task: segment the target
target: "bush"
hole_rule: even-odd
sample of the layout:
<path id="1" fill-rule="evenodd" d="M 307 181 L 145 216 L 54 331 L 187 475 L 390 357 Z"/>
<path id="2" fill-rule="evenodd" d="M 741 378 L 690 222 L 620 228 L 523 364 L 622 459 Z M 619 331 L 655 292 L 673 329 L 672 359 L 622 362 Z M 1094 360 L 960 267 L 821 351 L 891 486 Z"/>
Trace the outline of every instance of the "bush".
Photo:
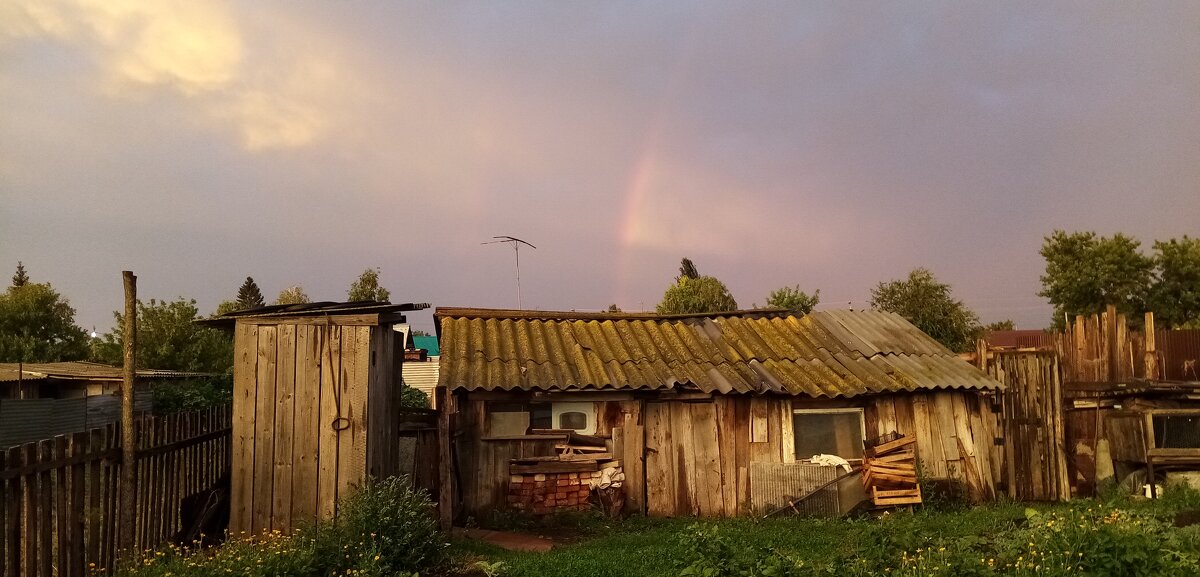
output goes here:
<path id="1" fill-rule="evenodd" d="M 432 406 L 429 397 L 425 392 L 415 388 L 406 386 L 401 390 L 401 406 L 408 408 L 428 409 Z"/>
<path id="2" fill-rule="evenodd" d="M 150 552 L 121 566 L 116 573 L 117 577 L 197 577 L 213 575 L 235 575 L 249 577 L 318 577 L 353 574 L 368 577 L 406 577 L 437 566 L 443 562 L 446 539 L 437 531 L 436 522 L 431 514 L 432 503 L 423 491 L 413 489 L 406 478 L 393 478 L 380 482 L 371 482 L 339 505 L 338 523 L 322 522 L 298 529 L 293 534 L 282 534 L 278 531 L 247 537 L 232 538 L 220 547 L 201 549 L 172 547 Z"/>

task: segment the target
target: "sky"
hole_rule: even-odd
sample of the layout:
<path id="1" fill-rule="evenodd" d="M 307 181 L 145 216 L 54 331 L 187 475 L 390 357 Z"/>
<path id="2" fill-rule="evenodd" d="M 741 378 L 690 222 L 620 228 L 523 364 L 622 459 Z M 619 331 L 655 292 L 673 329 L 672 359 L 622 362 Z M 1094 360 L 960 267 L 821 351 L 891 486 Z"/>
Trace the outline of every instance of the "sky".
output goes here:
<path id="1" fill-rule="evenodd" d="M 394 302 L 515 309 L 518 303 L 511 247 L 481 244 L 496 235 L 515 235 L 537 246 L 519 252 L 524 307 L 549 310 L 654 309 L 685 256 L 726 283 L 742 308 L 763 303 L 771 290 L 790 285 L 821 292 L 822 308 L 866 307 L 872 286 L 926 266 L 986 322 L 1012 318 L 1021 329 L 1045 327 L 1052 309 L 1038 293 L 1042 239 L 1056 229 L 1130 234 L 1146 244 L 1200 231 L 1200 2 L 1057 2 L 347 2 L 154 0 L 7 0 L 0 4 L 0 271 L 23 262 L 34 281 L 51 283 L 75 306 L 79 325 L 106 331 L 122 301 L 121 270 L 135 271 L 141 298 L 194 298 L 207 314 L 252 275 L 268 298 L 297 283 L 316 300 L 340 300 L 362 269 L 377 266 Z M 429 311 L 409 316 L 417 328 L 433 330 Z"/>

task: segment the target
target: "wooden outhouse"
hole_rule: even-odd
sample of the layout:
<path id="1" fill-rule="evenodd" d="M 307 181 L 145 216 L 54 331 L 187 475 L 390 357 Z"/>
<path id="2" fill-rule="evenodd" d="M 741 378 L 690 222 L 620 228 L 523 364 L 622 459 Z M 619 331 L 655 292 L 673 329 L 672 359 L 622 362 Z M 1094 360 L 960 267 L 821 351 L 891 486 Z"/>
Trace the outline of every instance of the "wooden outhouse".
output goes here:
<path id="1" fill-rule="evenodd" d="M 233 435 L 230 532 L 287 531 L 306 520 L 335 518 L 339 501 L 369 477 L 381 478 L 397 473 L 395 442 L 403 343 L 393 324 L 405 322 L 404 311 L 419 310 L 429 305 L 358 302 L 270 306 L 227 314 L 209 323 L 234 327 Z"/>

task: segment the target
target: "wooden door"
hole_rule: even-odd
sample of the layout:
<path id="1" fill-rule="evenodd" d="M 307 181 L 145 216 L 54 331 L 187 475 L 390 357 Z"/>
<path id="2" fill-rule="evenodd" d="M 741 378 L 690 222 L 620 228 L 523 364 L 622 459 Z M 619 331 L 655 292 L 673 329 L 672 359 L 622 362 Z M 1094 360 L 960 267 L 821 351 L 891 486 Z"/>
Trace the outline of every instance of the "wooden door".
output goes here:
<path id="1" fill-rule="evenodd" d="M 646 463 L 645 469 L 647 513 L 652 516 L 721 516 L 726 514 L 724 501 L 716 414 L 713 402 L 677 402 L 647 402 L 645 411 Z"/>

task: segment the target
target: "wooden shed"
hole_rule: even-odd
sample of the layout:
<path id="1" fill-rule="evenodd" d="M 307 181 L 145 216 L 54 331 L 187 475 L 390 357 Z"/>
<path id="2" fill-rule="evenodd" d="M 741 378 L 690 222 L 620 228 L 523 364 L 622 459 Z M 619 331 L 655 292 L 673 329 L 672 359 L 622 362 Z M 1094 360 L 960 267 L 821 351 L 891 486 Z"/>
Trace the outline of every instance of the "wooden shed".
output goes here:
<path id="1" fill-rule="evenodd" d="M 691 316 L 452 309 L 439 308 L 436 314 L 441 338 L 440 386 L 452 393 L 444 410 L 457 412 L 455 451 L 463 515 L 486 515 L 491 509 L 515 506 L 538 513 L 586 506 L 586 488 L 605 478 L 622 481 L 628 510 L 658 516 L 735 516 L 762 511 L 836 479 L 840 471 L 815 455 L 836 455 L 855 465 L 864 458 L 864 442 L 895 433 L 915 438 L 916 453 L 927 477 L 960 482 L 975 500 L 991 499 L 1002 480 L 996 395 L 1004 385 L 962 360 L 898 315 L 872 311 L 825 311 L 801 317 L 782 311 L 753 311 Z M 575 434 L 604 440 L 594 461 L 584 454 L 565 462 L 547 460 Z M 854 480 L 829 492 L 816 512 L 837 513 L 862 497 L 862 484 Z"/>
<path id="2" fill-rule="evenodd" d="M 234 356 L 233 440 L 230 532 L 288 531 L 304 520 L 335 518 L 338 503 L 369 476 L 379 478 L 397 473 L 396 430 L 403 343 L 391 325 L 406 321 L 402 312 L 421 309 L 429 305 L 358 302 L 273 306 L 227 314 L 209 323 L 234 327 Z"/>

